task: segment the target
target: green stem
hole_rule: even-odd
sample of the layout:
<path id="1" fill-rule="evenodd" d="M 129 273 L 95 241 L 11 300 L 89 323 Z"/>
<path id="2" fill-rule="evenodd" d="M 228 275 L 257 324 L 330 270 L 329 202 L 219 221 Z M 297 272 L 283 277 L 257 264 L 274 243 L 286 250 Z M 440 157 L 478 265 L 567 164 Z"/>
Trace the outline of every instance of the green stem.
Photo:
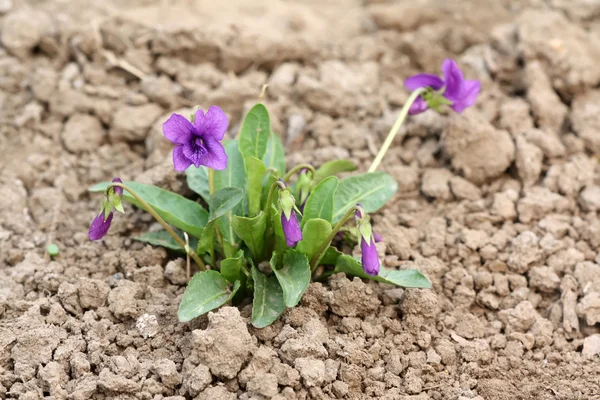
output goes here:
<path id="1" fill-rule="evenodd" d="M 408 99 L 401 110 L 399 115 L 395 123 L 388 134 L 385 140 L 376 157 L 369 168 L 368 172 L 373 172 L 377 169 L 383 158 L 385 154 L 391 145 L 395 137 L 407 116 L 410 108 L 415 101 L 425 90 L 424 88 L 419 88 L 412 92 Z"/>
<path id="2" fill-rule="evenodd" d="M 126 185 L 121 183 L 112 183 L 107 187 L 107 191 L 112 187 L 120 187 L 130 193 L 145 210 L 166 230 L 181 247 L 185 249 L 187 254 L 196 262 L 200 269 L 204 271 L 207 269 L 205 264 L 200 258 L 183 240 L 164 220 L 155 210 L 132 189 Z"/>
<path id="3" fill-rule="evenodd" d="M 294 174 L 303 169 L 307 169 L 311 171 L 313 178 L 315 174 L 315 170 L 313 166 L 309 164 L 299 164 L 290 170 L 284 177 L 284 181 L 288 183 L 289 180 Z"/>
<path id="4" fill-rule="evenodd" d="M 328 248 L 332 241 L 335 237 L 337 233 L 348 220 L 353 217 L 357 207 L 355 206 L 350 208 L 340 220 L 333 228 L 331 232 L 325 240 L 321 246 L 315 254 L 311 261 L 311 272 L 314 272 L 318 265 L 319 261 Z"/>

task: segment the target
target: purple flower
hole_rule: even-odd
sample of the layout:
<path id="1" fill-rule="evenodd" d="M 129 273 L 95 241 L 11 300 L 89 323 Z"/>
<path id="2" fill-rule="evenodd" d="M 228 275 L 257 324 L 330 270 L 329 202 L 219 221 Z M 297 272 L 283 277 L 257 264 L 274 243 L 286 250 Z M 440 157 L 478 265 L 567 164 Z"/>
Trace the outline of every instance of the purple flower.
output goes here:
<path id="1" fill-rule="evenodd" d="M 383 242 L 383 237 L 382 235 L 375 232 L 373 232 L 373 236 L 375 243 Z"/>
<path id="2" fill-rule="evenodd" d="M 405 85 L 407 89 L 412 91 L 421 88 L 429 88 L 435 91 L 443 90 L 442 98 L 436 97 L 437 92 L 425 93 L 418 97 L 409 110 L 409 114 L 414 115 L 425 111 L 433 105 L 438 106 L 448 101 L 452 109 L 459 113 L 474 104 L 480 91 L 480 82 L 476 80 L 465 80 L 461 71 L 455 61 L 446 58 L 443 63 L 442 68 L 444 79 L 432 74 L 418 74 L 410 77 L 405 80 Z"/>
<path id="3" fill-rule="evenodd" d="M 371 236 L 369 243 L 362 235 L 361 237 L 361 246 L 362 256 L 361 260 L 363 269 L 368 275 L 375 276 L 379 274 L 380 267 L 380 263 L 376 247 L 375 242 Z"/>
<path id="4" fill-rule="evenodd" d="M 218 106 L 211 106 L 205 114 L 202 109 L 198 109 L 195 115 L 193 124 L 181 114 L 173 114 L 163 125 L 163 133 L 166 138 L 176 145 L 173 151 L 173 163 L 176 171 L 185 171 L 191 164 L 197 168 L 202 165 L 217 170 L 222 170 L 226 168 L 228 159 L 224 149 L 220 142 L 223 138 L 228 126 L 228 118 Z"/>
<path id="5" fill-rule="evenodd" d="M 113 217 L 113 212 L 111 211 L 106 219 L 105 218 L 104 208 L 97 217 L 95 217 L 90 226 L 89 231 L 89 236 L 90 240 L 99 240 L 103 238 L 107 233 L 110 227 Z"/>
<path id="6" fill-rule="evenodd" d="M 114 193 L 120 197 L 122 200 L 123 194 L 123 188 L 121 187 L 114 186 L 113 189 L 114 189 Z M 117 177 L 112 180 L 113 183 L 121 183 L 122 185 L 123 181 L 119 178 Z"/>
<path id="7" fill-rule="evenodd" d="M 281 213 L 281 221 L 286 242 L 288 247 L 292 247 L 296 245 L 296 243 L 302 240 L 302 232 L 298 221 L 295 212 L 291 209 L 289 221 L 286 216 L 284 212 Z"/>

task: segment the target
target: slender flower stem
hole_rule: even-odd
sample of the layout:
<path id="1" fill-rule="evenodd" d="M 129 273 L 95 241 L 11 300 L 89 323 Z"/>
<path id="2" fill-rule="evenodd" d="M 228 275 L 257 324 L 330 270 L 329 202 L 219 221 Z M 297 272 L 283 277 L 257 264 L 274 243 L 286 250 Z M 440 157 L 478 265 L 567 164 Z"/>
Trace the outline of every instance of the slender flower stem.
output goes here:
<path id="1" fill-rule="evenodd" d="M 358 207 L 355 206 L 350 208 L 340 220 L 333 228 L 331 232 L 328 236 L 323 242 L 321 246 L 315 254 L 311 261 L 311 272 L 314 272 L 318 265 L 319 261 L 328 248 L 330 244 L 335 237 L 338 232 L 348 220 L 352 218 L 354 214 Z"/>
<path id="2" fill-rule="evenodd" d="M 395 137 L 407 116 L 410 108 L 415 101 L 425 90 L 424 88 L 419 88 L 412 92 L 408 99 L 401 110 L 399 115 L 396 121 L 392 127 L 385 140 L 376 157 L 369 168 L 368 172 L 373 172 L 377 169 L 383 158 L 385 154 L 391 145 Z"/>
<path id="3" fill-rule="evenodd" d="M 210 168 L 208 168 L 208 177 L 209 191 L 209 195 L 211 196 L 213 195 L 215 190 L 214 185 L 214 170 Z"/>
<path id="4" fill-rule="evenodd" d="M 186 252 L 196 263 L 203 271 L 207 269 L 205 264 L 200 258 L 181 238 L 148 203 L 139 196 L 134 190 L 122 183 L 112 183 L 107 187 L 107 191 L 112 187 L 120 187 L 130 193 L 144 209 L 146 211 L 167 231 L 180 246 L 186 250 Z"/>
<path id="5" fill-rule="evenodd" d="M 311 171 L 313 178 L 315 174 L 315 170 L 313 166 L 309 164 L 299 164 L 290 170 L 283 178 L 286 183 L 294 174 L 303 169 L 307 169 Z"/>

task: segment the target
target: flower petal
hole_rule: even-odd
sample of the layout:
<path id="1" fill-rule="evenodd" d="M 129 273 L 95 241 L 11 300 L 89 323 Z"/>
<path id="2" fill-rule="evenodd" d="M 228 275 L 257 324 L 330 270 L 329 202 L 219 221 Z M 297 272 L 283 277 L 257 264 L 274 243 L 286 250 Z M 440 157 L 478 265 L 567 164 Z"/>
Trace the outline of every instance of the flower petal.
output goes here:
<path id="1" fill-rule="evenodd" d="M 211 139 L 213 138 L 209 138 L 203 142 L 207 150 L 206 154 L 201 161 L 201 164 L 209 168 L 216 170 L 223 170 L 227 167 L 228 157 L 222 144 L 217 140 Z"/>
<path id="2" fill-rule="evenodd" d="M 162 127 L 164 136 L 170 141 L 175 144 L 181 144 L 185 143 L 190 140 L 192 133 L 193 126 L 188 119 L 183 116 L 179 114 L 172 114 L 168 120 L 164 122 Z"/>
<path id="3" fill-rule="evenodd" d="M 363 269 L 368 275 L 375 276 L 379 274 L 380 267 L 380 263 L 375 243 L 371 237 L 369 244 L 365 239 L 361 237 L 361 246 L 362 256 L 361 258 Z"/>
<path id="4" fill-rule="evenodd" d="M 292 209 L 289 220 L 288 221 L 284 213 L 281 214 L 281 221 L 286 242 L 288 247 L 292 247 L 296 245 L 296 243 L 302 240 L 302 232 L 295 213 Z"/>
<path id="5" fill-rule="evenodd" d="M 121 187 L 116 187 L 115 185 L 114 189 L 114 193 L 118 195 L 121 199 L 123 196 L 123 188 Z M 122 185 L 123 181 L 119 178 L 117 177 L 112 180 L 113 183 L 121 183 Z"/>
<path id="6" fill-rule="evenodd" d="M 445 88 L 444 96 L 448 99 L 453 102 L 460 101 L 460 96 L 462 91 L 464 80 L 462 72 L 454 60 L 450 59 L 446 59 L 443 63 L 442 68 L 444 76 L 444 80 Z"/>
<path id="7" fill-rule="evenodd" d="M 463 84 L 463 90 L 461 94 L 461 98 L 453 103 L 450 107 L 456 112 L 461 113 L 465 109 L 471 106 L 475 103 L 477 98 L 480 91 L 481 85 L 479 81 L 475 80 L 465 80 Z"/>
<path id="8" fill-rule="evenodd" d="M 408 90 L 413 91 L 419 88 L 430 87 L 436 90 L 440 89 L 444 84 L 443 80 L 438 76 L 431 74 L 424 74 L 420 74 L 414 75 L 406 79 L 404 83 L 405 86 Z"/>
<path id="9" fill-rule="evenodd" d="M 421 113 L 427 110 L 428 106 L 426 102 L 423 98 L 419 96 L 411 106 L 409 110 L 409 115 L 413 115 Z"/>
<path id="10" fill-rule="evenodd" d="M 88 237 L 89 235 L 90 240 L 99 240 L 104 237 L 107 233 L 110 227 L 113 217 L 113 212 L 110 212 L 108 217 L 105 221 L 104 217 L 105 215 L 103 210 L 99 215 L 95 217 L 91 224 L 89 228 Z"/>
<path id="11" fill-rule="evenodd" d="M 194 126 L 200 135 L 205 139 L 211 138 L 217 140 L 222 140 L 227 130 L 228 124 L 228 118 L 224 112 L 217 106 L 211 106 L 204 115 L 200 119 L 197 112 L 194 122 Z M 203 110 L 197 110 L 200 112 Z"/>
<path id="12" fill-rule="evenodd" d="M 184 145 L 177 145 L 173 150 L 173 162 L 175 170 L 181 172 L 185 171 L 192 163 L 184 154 L 183 151 Z"/>

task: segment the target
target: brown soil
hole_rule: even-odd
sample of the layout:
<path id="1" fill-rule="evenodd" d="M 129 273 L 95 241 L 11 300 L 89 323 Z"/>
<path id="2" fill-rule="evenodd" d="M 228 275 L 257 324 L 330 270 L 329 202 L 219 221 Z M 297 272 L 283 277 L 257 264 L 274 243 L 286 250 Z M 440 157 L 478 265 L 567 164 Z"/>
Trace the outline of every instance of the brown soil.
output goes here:
<path id="1" fill-rule="evenodd" d="M 600 2 L 587 0 L 367 1 L 220 1 L 191 0 L 79 1 L 1 0 L 0 11 L 0 397 L 26 399 L 351 399 L 600 399 L 600 151 Z M 429 275 L 434 290 L 404 290 L 336 275 L 326 284 L 312 283 L 299 308 L 288 311 L 275 325 L 258 331 L 248 324 L 249 307 L 223 309 L 185 325 L 177 322 L 176 309 L 186 284 L 183 261 L 131 240 L 129 236 L 154 227 L 148 216 L 129 207 L 127 215 L 117 215 L 109 235 L 99 244 L 87 240 L 87 226 L 99 208 L 99 198 L 85 192 L 90 184 L 116 176 L 153 183 L 188 195 L 183 178 L 172 171 L 168 142 L 161 137 L 160 124 L 174 109 L 218 104 L 231 116 L 231 133 L 236 133 L 241 115 L 254 103 L 263 83 L 269 83 L 266 102 L 289 149 L 289 163 L 321 162 L 347 156 L 365 170 L 407 96 L 402 79 L 418 71 L 437 72 L 445 57 L 457 58 L 468 77 L 482 80 L 483 89 L 477 106 L 460 116 L 426 113 L 411 119 L 382 164 L 399 181 L 400 194 L 373 220 L 386 242 L 379 247 L 389 268 L 405 263 Z M 59 243 L 61 254 L 51 262 L 43 253 L 49 240 Z"/>

